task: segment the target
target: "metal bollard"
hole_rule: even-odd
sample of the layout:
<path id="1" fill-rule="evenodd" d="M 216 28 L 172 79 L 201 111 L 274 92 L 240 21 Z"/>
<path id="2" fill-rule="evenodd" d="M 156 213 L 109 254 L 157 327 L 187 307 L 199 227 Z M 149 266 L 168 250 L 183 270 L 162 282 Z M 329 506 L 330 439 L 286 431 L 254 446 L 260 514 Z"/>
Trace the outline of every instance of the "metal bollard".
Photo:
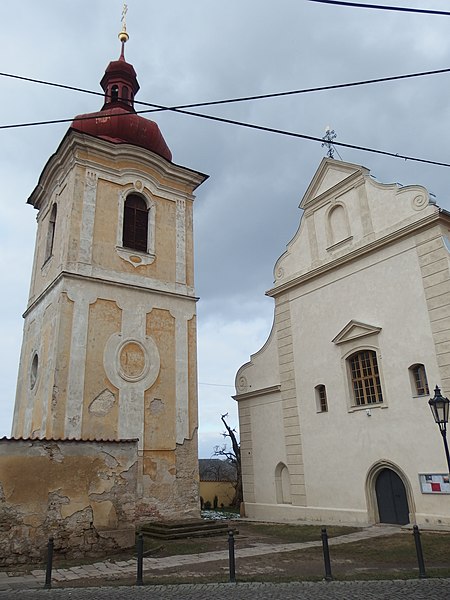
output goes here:
<path id="1" fill-rule="evenodd" d="M 417 525 L 413 525 L 413 533 L 415 544 L 418 563 L 419 569 L 419 578 L 427 578 L 424 561 L 419 529 Z"/>
<path id="2" fill-rule="evenodd" d="M 325 581 L 329 581 L 333 580 L 331 569 L 331 564 L 329 550 L 328 540 L 328 536 L 326 528 L 322 528 L 321 533 L 324 560 L 325 568 Z"/>
<path id="3" fill-rule="evenodd" d="M 136 585 L 141 586 L 143 585 L 143 559 L 144 543 L 143 534 L 139 532 L 137 542 L 137 572 Z"/>
<path id="4" fill-rule="evenodd" d="M 228 533 L 229 558 L 229 580 L 232 584 L 236 582 L 235 565 L 235 546 L 234 533 L 230 530 Z"/>
<path id="5" fill-rule="evenodd" d="M 47 550 L 47 557 L 46 574 L 44 588 L 47 589 L 51 589 L 52 568 L 53 558 L 54 542 L 54 538 L 50 537 L 48 541 Z"/>

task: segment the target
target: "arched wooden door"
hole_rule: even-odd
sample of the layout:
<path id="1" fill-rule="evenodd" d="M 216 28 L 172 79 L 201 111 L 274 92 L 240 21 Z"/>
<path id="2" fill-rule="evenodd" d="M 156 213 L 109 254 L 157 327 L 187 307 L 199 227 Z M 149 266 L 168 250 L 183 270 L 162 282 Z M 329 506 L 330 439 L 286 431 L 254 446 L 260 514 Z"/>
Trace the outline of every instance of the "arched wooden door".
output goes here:
<path id="1" fill-rule="evenodd" d="M 385 468 L 380 473 L 377 478 L 375 486 L 380 522 L 385 523 L 404 525 L 409 524 L 409 509 L 406 491 L 405 487 L 400 477 L 391 469 Z"/>

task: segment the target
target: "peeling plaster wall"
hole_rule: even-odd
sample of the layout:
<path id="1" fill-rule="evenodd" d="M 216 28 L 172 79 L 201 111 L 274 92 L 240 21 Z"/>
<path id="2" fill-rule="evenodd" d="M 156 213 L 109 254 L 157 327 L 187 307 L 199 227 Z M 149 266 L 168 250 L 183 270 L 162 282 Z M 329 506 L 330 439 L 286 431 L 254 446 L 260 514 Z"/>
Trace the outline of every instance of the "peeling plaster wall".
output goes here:
<path id="1" fill-rule="evenodd" d="M 137 479 L 137 441 L 104 442 L 37 440 L 4 440 L 0 441 L 0 565 L 24 563 L 34 560 L 42 560 L 46 551 L 46 545 L 50 536 L 54 537 L 55 554 L 64 557 L 98 556 L 117 549 L 129 547 L 134 544 Z"/>

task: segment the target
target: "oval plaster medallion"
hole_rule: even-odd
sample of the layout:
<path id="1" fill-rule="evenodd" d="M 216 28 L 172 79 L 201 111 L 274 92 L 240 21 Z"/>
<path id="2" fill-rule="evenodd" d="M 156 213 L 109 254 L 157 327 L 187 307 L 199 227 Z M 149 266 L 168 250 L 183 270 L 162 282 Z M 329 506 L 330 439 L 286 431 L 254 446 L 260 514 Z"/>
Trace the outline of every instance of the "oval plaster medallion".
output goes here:
<path id="1" fill-rule="evenodd" d="M 149 362 L 147 354 L 143 346 L 136 341 L 127 341 L 119 348 L 118 355 L 118 370 L 121 377 L 128 381 L 138 381 L 144 377 L 148 370 Z"/>
<path id="2" fill-rule="evenodd" d="M 248 384 L 247 380 L 245 376 L 240 376 L 237 381 L 237 388 L 239 392 L 244 392 L 247 390 Z"/>
<path id="3" fill-rule="evenodd" d="M 134 186 L 136 190 L 142 190 L 143 186 L 143 184 L 141 180 L 136 180 Z"/>
<path id="4" fill-rule="evenodd" d="M 108 340 L 105 346 L 103 361 L 105 371 L 109 379 L 114 385 L 120 389 L 127 385 L 132 384 L 135 389 L 143 391 L 150 388 L 157 379 L 160 369 L 160 358 L 157 346 L 153 339 L 149 336 L 146 336 L 141 339 L 127 338 L 123 338 L 122 334 L 113 334 Z"/>

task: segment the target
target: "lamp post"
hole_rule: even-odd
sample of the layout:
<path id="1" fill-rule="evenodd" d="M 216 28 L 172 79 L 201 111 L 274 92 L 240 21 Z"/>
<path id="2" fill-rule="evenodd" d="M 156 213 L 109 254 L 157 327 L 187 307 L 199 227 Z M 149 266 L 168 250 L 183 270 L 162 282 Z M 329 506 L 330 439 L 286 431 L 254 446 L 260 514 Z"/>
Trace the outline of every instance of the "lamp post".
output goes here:
<path id="1" fill-rule="evenodd" d="M 440 388 L 436 385 L 435 390 L 435 396 L 428 401 L 435 421 L 438 425 L 443 439 L 449 473 L 450 473 L 450 457 L 447 439 L 447 425 L 449 418 L 449 410 L 450 400 L 447 398 L 442 396 Z"/>

